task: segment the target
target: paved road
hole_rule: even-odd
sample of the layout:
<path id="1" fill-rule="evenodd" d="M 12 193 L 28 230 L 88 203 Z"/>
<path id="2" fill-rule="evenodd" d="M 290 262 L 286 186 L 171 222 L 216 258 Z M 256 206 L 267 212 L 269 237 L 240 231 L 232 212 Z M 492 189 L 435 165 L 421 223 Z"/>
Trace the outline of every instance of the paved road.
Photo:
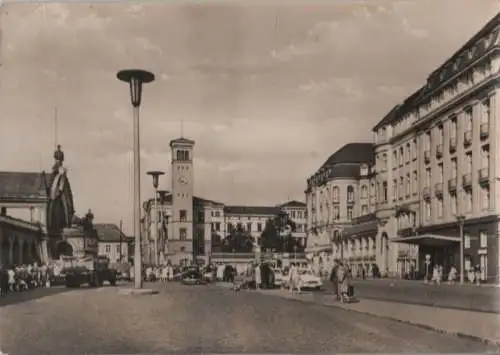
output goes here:
<path id="1" fill-rule="evenodd" d="M 446 308 L 452 308 L 488 312 L 500 313 L 500 288 L 468 285 L 451 285 L 443 284 L 439 286 L 427 284 L 427 285 L 419 281 L 393 280 L 367 280 L 363 281 L 353 281 L 355 288 L 356 297 L 363 298 L 432 306 Z M 331 285 L 327 282 L 325 282 L 327 290 L 331 290 Z"/>
<path id="2" fill-rule="evenodd" d="M 171 283 L 157 296 L 126 296 L 118 295 L 116 288 L 84 289 L 58 293 L 49 296 L 0 307 L 0 349 L 3 353 L 14 354 L 151 353 L 241 353 L 370 352 L 482 352 L 497 349 L 476 341 L 438 333 L 391 321 L 334 308 L 283 299 L 253 292 L 242 291 L 236 294 L 227 289 L 211 286 L 186 286 Z"/>

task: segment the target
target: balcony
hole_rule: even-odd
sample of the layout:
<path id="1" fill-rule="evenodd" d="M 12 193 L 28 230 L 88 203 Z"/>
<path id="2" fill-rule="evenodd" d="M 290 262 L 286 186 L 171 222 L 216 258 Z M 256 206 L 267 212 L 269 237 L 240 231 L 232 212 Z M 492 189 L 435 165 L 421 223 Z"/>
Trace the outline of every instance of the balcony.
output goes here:
<path id="1" fill-rule="evenodd" d="M 426 150 L 425 152 L 424 150 L 424 161 L 426 164 L 430 162 L 431 158 L 430 150 Z"/>
<path id="2" fill-rule="evenodd" d="M 449 144 L 449 152 L 451 153 L 455 153 L 456 151 L 457 142 L 456 137 L 452 137 L 451 139 L 450 137 Z"/>
<path id="3" fill-rule="evenodd" d="M 470 188 L 472 185 L 472 177 L 470 173 L 467 173 L 462 176 L 462 184 L 464 188 Z"/>
<path id="4" fill-rule="evenodd" d="M 483 187 L 488 186 L 489 184 L 489 168 L 483 168 L 479 170 L 478 178 L 479 184 Z"/>
<path id="5" fill-rule="evenodd" d="M 436 147 L 436 157 L 437 159 L 441 159 L 443 155 L 443 146 L 442 144 L 438 144 Z"/>
<path id="6" fill-rule="evenodd" d="M 435 193 L 436 197 L 441 198 L 442 198 L 443 194 L 443 183 L 436 183 L 434 189 L 435 187 Z"/>
<path id="7" fill-rule="evenodd" d="M 448 191 L 451 193 L 455 193 L 457 190 L 457 181 L 456 177 L 455 177 L 448 180 Z"/>
<path id="8" fill-rule="evenodd" d="M 481 123 L 480 128 L 480 138 L 483 140 L 488 138 L 489 134 L 489 126 L 488 122 L 484 122 L 486 123 Z"/>
<path id="9" fill-rule="evenodd" d="M 422 190 L 422 195 L 425 200 L 430 200 L 431 197 L 430 192 L 430 188 L 428 187 L 424 187 L 423 192 Z"/>
<path id="10" fill-rule="evenodd" d="M 464 146 L 470 146 L 472 142 L 472 130 L 469 130 L 464 132 Z"/>

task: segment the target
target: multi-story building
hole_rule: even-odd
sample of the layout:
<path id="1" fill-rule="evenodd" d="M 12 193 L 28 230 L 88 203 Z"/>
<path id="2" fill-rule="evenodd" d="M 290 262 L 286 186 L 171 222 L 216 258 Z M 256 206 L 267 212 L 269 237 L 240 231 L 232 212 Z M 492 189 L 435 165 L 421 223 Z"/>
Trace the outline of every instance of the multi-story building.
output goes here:
<path id="1" fill-rule="evenodd" d="M 480 265 L 482 281 L 498 277 L 500 268 L 498 257 L 500 197 L 499 191 L 500 163 L 499 147 L 500 127 L 497 120 L 500 108 L 498 102 L 500 58 L 498 54 L 500 49 L 500 13 L 494 18 L 444 63 L 428 76 L 426 84 L 396 107 L 374 127 L 376 163 L 377 205 L 376 213 L 380 223 L 379 234 L 382 242 L 381 247 L 385 254 L 383 264 L 392 272 L 402 272 L 411 259 L 415 259 L 416 267 L 425 274 L 424 258 L 430 258 L 430 263 L 442 265 L 446 273 L 453 264 L 460 271 L 460 230 L 462 226 L 466 270 L 475 265 Z M 409 244 L 415 247 L 404 247 Z"/>
<path id="2" fill-rule="evenodd" d="M 179 138 L 170 142 L 172 157 L 171 167 L 172 173 L 172 192 L 158 191 L 156 202 L 156 208 L 158 215 L 158 237 L 156 237 L 154 220 L 155 206 L 154 198 L 148 200 L 143 204 L 145 215 L 142 220 L 142 250 L 144 262 L 148 264 L 155 262 L 155 252 L 157 244 L 159 255 L 159 261 L 164 262 L 168 260 L 175 264 L 190 262 L 195 258 L 201 259 L 205 262 L 209 262 L 212 252 L 211 247 L 218 244 L 235 228 L 239 227 L 250 232 L 254 240 L 254 244 L 258 245 L 261 234 L 264 229 L 266 221 L 275 216 L 281 211 L 288 213 L 292 220 L 296 223 L 297 229 L 293 236 L 301 239 L 305 247 L 305 223 L 306 211 L 305 204 L 297 201 L 292 201 L 276 206 L 232 206 L 194 196 L 194 179 L 193 150 L 195 142 L 184 138 Z"/>
<path id="3" fill-rule="evenodd" d="M 307 208 L 307 223 L 308 247 L 305 251 L 315 254 L 313 263 L 319 267 L 329 268 L 334 258 L 347 258 L 354 264 L 373 262 L 372 255 L 375 233 L 369 224 L 365 229 L 357 231 L 349 229 L 359 218 L 364 217 L 369 222 L 374 221 L 373 214 L 375 210 L 374 187 L 372 180 L 372 170 L 374 162 L 373 153 L 373 147 L 371 143 L 350 143 L 333 153 L 314 175 L 307 180 L 306 198 Z"/>

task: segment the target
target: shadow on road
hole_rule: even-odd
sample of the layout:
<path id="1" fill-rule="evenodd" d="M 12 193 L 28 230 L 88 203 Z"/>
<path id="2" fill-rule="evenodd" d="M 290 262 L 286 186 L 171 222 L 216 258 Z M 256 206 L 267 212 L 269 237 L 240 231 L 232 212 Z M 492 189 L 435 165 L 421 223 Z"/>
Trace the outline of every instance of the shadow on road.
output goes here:
<path id="1" fill-rule="evenodd" d="M 81 288 L 67 288 L 63 286 L 57 286 L 49 288 L 41 288 L 27 291 L 19 292 L 15 292 L 9 293 L 5 296 L 0 298 L 0 307 L 11 305 L 19 303 L 33 300 L 38 299 L 45 297 L 59 294 L 68 292 L 72 292 L 80 290 L 91 290 L 96 288 L 83 287 Z"/>

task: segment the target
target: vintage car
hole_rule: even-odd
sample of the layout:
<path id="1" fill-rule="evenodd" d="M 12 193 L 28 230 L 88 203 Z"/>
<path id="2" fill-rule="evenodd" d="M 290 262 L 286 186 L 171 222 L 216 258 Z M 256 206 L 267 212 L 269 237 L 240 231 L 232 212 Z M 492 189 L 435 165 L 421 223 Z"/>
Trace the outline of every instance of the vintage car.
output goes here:
<path id="1" fill-rule="evenodd" d="M 197 285 L 206 284 L 203 273 L 198 267 L 187 267 L 182 274 L 182 283 L 188 285 Z"/>

